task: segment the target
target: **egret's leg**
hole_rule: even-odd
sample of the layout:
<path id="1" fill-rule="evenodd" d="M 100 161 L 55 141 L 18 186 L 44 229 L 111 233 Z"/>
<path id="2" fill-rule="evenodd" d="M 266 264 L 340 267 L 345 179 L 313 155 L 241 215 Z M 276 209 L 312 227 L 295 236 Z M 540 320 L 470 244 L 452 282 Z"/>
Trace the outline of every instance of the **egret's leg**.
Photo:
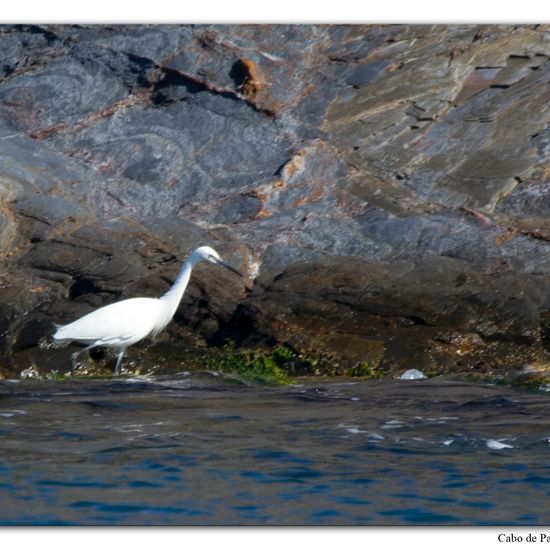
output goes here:
<path id="1" fill-rule="evenodd" d="M 116 375 L 120 375 L 122 359 L 124 355 L 125 351 L 125 349 L 121 349 L 117 356 L 117 361 L 114 373 Z"/>
<path id="2" fill-rule="evenodd" d="M 95 347 L 95 343 L 91 345 L 86 347 L 73 353 L 71 356 L 71 376 L 73 375 L 75 370 L 76 370 L 77 366 L 76 360 L 79 355 L 88 351 L 94 347 Z"/>

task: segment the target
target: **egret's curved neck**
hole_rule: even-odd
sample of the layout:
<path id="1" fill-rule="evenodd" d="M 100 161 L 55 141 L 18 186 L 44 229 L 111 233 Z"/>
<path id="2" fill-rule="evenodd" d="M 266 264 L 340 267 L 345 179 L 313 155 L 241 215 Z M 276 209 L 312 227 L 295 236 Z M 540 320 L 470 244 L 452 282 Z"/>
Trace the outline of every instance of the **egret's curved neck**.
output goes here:
<path id="1" fill-rule="evenodd" d="M 161 297 L 158 299 L 166 304 L 170 317 L 174 314 L 181 300 L 189 281 L 192 270 L 196 262 L 193 258 L 189 258 L 183 265 L 175 281 L 169 290 Z"/>

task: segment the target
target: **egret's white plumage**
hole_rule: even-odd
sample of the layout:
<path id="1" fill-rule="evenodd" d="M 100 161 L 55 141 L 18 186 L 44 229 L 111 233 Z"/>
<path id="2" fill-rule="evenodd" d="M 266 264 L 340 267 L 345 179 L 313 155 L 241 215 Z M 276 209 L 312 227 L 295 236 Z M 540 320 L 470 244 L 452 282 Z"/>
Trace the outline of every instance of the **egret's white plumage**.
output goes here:
<path id="1" fill-rule="evenodd" d="M 126 348 L 147 337 L 156 335 L 170 322 L 179 304 L 187 286 L 193 267 L 199 262 L 204 260 L 221 265 L 240 275 L 238 272 L 223 262 L 215 250 L 206 245 L 195 250 L 184 263 L 174 283 L 167 293 L 159 298 L 152 298 L 140 297 L 125 300 L 102 307 L 67 325 L 59 327 L 53 337 L 57 341 L 75 341 L 88 346 L 82 350 L 73 354 L 73 366 L 79 354 L 95 347 L 110 347 L 118 350 L 117 364 L 115 370 L 115 374 L 119 373 L 122 360 Z"/>

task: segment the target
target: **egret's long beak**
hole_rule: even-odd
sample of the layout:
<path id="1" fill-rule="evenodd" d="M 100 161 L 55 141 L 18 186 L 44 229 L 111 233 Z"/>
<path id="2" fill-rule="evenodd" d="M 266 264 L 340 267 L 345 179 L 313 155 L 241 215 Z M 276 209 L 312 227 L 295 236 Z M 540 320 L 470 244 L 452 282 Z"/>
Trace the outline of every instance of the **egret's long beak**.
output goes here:
<path id="1" fill-rule="evenodd" d="M 244 278 L 243 274 L 228 264 L 221 260 L 219 260 L 218 259 L 217 264 L 225 268 L 242 278 Z"/>

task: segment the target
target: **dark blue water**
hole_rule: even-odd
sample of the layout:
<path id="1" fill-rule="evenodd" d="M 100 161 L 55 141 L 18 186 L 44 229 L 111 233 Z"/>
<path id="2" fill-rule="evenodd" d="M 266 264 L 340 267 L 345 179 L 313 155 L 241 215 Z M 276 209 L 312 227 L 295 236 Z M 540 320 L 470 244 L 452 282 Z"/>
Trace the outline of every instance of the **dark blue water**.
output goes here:
<path id="1" fill-rule="evenodd" d="M 325 525 L 533 525 L 550 523 L 550 396 L 506 388 L 439 380 L 403 381 L 314 381 L 283 388 L 252 387 L 204 372 L 166 378 L 114 380 L 26 381 L 0 383 L 0 524 L 37 525 Z"/>

